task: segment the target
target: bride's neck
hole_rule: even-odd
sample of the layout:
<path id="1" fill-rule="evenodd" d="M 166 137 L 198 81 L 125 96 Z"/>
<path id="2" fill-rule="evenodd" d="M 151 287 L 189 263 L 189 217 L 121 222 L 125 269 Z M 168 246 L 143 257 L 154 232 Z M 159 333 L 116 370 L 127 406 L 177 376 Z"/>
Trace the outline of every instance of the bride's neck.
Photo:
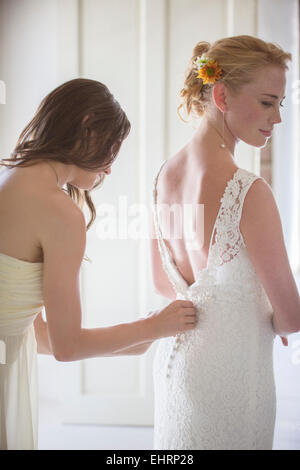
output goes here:
<path id="1" fill-rule="evenodd" d="M 235 146 L 235 141 L 229 130 L 224 125 L 224 140 L 223 137 L 223 130 L 218 119 L 213 120 L 211 117 L 204 116 L 201 121 L 200 124 L 195 133 L 192 140 L 193 147 L 198 148 L 199 150 L 199 154 L 203 155 L 203 161 L 207 159 L 210 164 L 221 162 L 231 162 L 236 163 L 234 154 Z M 224 143 L 225 147 L 221 145 Z"/>

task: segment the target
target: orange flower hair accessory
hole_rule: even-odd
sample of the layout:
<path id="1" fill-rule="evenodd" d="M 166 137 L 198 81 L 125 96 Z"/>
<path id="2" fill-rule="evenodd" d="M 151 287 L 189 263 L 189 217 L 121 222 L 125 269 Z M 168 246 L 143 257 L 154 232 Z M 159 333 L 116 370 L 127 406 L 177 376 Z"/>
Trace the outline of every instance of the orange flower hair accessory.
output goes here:
<path id="1" fill-rule="evenodd" d="M 222 74 L 222 70 L 216 61 L 208 57 L 200 56 L 202 57 L 197 57 L 196 61 L 194 63 L 196 67 L 198 73 L 197 78 L 199 78 L 203 80 L 203 84 L 214 84 L 216 80 L 222 79 L 221 78 Z"/>

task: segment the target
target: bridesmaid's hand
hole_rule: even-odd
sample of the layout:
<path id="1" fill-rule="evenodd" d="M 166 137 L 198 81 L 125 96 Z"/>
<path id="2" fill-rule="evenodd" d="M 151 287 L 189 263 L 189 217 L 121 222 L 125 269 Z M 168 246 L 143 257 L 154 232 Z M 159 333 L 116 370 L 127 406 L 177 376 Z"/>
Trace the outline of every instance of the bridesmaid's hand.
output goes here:
<path id="1" fill-rule="evenodd" d="M 176 300 L 167 305 L 163 310 L 158 310 L 150 314 L 145 320 L 151 322 L 152 326 L 152 331 L 154 331 L 154 339 L 171 336 L 174 336 L 180 333 L 183 333 L 196 327 L 197 319 L 196 309 L 191 301 L 183 300 Z"/>

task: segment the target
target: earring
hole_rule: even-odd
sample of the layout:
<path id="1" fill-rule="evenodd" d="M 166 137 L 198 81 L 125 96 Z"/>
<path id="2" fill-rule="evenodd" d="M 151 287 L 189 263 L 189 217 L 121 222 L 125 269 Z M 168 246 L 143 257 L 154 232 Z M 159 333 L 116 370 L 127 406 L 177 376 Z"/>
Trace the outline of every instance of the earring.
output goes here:
<path id="1" fill-rule="evenodd" d="M 225 147 L 226 149 L 226 146 L 224 140 L 224 125 L 225 113 L 223 110 L 223 124 L 222 137 L 223 141 L 220 145 L 220 147 L 224 149 Z"/>

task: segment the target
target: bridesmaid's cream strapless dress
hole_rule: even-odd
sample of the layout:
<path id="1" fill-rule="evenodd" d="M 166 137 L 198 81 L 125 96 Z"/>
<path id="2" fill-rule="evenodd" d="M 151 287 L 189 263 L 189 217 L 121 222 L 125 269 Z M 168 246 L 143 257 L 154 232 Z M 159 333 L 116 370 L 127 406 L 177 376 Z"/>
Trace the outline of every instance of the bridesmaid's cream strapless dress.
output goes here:
<path id="1" fill-rule="evenodd" d="M 38 313 L 42 311 L 43 306 L 42 285 L 43 263 L 34 263 L 25 261 L 0 253 L 0 449 L 15 450 L 22 450 L 37 449 L 38 431 L 38 391 L 37 368 L 37 346 L 33 323 Z"/>

